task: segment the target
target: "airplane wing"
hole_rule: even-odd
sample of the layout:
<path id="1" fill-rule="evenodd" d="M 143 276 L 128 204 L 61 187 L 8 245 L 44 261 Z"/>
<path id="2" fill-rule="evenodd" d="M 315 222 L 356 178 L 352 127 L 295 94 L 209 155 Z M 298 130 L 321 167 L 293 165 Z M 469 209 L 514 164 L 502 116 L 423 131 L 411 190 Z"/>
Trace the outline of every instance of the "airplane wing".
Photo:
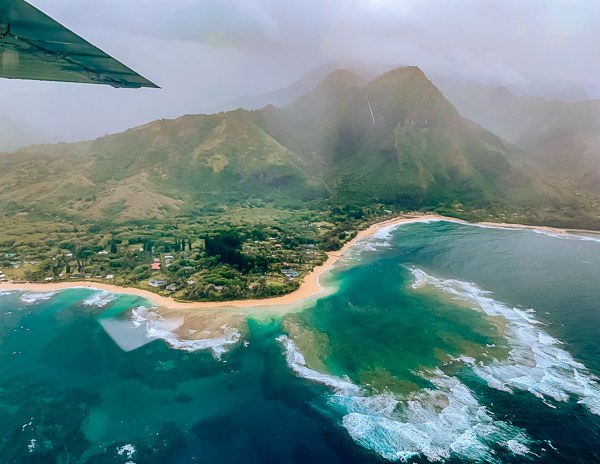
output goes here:
<path id="1" fill-rule="evenodd" d="M 159 87 L 68 29 L 39 10 L 23 0 L 0 0 L 0 77 L 15 79 L 26 79 L 104 84 L 116 87 L 134 88 L 147 87 Z"/>

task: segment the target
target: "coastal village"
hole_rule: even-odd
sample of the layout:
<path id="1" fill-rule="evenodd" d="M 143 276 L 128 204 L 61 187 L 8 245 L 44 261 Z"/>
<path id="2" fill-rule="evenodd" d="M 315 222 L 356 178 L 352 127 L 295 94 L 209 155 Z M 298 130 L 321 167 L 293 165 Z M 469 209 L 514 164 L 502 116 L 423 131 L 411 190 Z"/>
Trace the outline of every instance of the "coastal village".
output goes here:
<path id="1" fill-rule="evenodd" d="M 343 212 L 319 217 L 295 217 L 281 226 L 247 225 L 223 228 L 218 232 L 203 233 L 202 228 L 168 226 L 112 227 L 109 233 L 89 226 L 86 233 L 47 234 L 37 250 L 29 244 L 8 239 L 0 243 L 0 281 L 49 283 L 85 281 L 135 287 L 184 301 L 220 301 L 244 298 L 262 298 L 286 294 L 298 288 L 304 276 L 327 259 L 326 251 L 337 250 L 356 235 L 356 231 L 372 222 L 390 215 L 392 211 L 386 210 L 369 215 L 352 213 L 355 218 Z M 207 242 L 227 243 L 231 236 L 235 237 L 234 245 L 212 250 Z"/>
<path id="2" fill-rule="evenodd" d="M 268 290 L 271 295 L 285 293 L 288 288 L 297 286 L 299 280 L 315 266 L 323 262 L 325 255 L 321 250 L 315 250 L 315 244 L 307 244 L 301 247 L 280 244 L 275 237 L 271 237 L 265 242 L 253 241 L 243 247 L 247 253 L 268 251 L 268 266 L 262 274 L 249 273 L 244 275 L 222 263 L 220 271 L 227 271 L 215 275 L 208 272 L 216 263 L 203 263 L 205 255 L 201 241 L 197 242 L 188 251 L 164 252 L 165 246 L 145 251 L 142 247 L 131 246 L 119 247 L 112 252 L 104 249 L 91 253 L 82 253 L 85 257 L 61 250 L 54 257 L 42 259 L 38 256 L 26 255 L 21 258 L 12 253 L 2 253 L 4 270 L 0 271 L 0 282 L 17 281 L 59 282 L 64 281 L 94 281 L 124 285 L 134 284 L 141 288 L 154 289 L 157 293 L 173 295 L 178 293 L 183 299 L 190 291 L 197 290 L 199 286 L 214 300 L 231 292 L 251 294 Z M 123 255 L 127 255 L 133 268 L 116 268 L 114 264 Z M 245 292 L 239 287 L 243 283 Z M 132 273 L 136 276 L 135 281 L 131 277 Z M 125 276 L 123 270 L 129 271 Z"/>

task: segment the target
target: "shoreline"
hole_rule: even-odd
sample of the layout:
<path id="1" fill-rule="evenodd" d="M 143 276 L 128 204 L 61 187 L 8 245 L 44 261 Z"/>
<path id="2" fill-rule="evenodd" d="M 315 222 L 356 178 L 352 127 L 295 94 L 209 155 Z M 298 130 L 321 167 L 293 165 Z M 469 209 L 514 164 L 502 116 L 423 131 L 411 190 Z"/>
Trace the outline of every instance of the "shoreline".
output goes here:
<path id="1" fill-rule="evenodd" d="M 575 232 L 584 232 L 595 233 L 591 231 L 578 231 L 542 226 L 532 226 L 520 224 L 485 222 L 471 223 L 467 221 L 432 213 L 416 216 L 404 215 L 373 224 L 366 229 L 359 231 L 355 237 L 344 245 L 340 250 L 327 252 L 328 259 L 321 265 L 316 267 L 308 274 L 304 278 L 299 288 L 288 294 L 272 298 L 237 300 L 214 302 L 183 302 L 142 289 L 88 281 L 40 283 L 29 282 L 25 283 L 5 282 L 0 284 L 0 290 L 20 290 L 38 292 L 48 292 L 74 288 L 87 288 L 107 291 L 113 293 L 128 294 L 138 296 L 148 300 L 163 309 L 172 310 L 219 309 L 223 308 L 238 309 L 257 307 L 280 306 L 287 306 L 299 303 L 309 298 L 319 294 L 324 290 L 320 282 L 320 277 L 334 266 L 349 249 L 356 245 L 358 241 L 373 236 L 382 229 L 408 223 L 431 221 L 445 221 L 471 225 L 495 228 L 538 230 L 557 235 L 563 235 Z"/>

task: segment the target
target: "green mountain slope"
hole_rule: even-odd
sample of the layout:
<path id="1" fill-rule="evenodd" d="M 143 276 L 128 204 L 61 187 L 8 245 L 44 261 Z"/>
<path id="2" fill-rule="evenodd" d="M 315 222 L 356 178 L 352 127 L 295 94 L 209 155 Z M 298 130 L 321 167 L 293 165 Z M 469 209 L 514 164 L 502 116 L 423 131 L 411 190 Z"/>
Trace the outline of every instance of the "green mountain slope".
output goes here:
<path id="1" fill-rule="evenodd" d="M 497 137 L 463 117 L 417 67 L 404 67 L 389 72 L 368 83 L 349 71 L 336 70 L 313 90 L 282 109 L 269 106 L 257 111 L 239 110 L 211 115 L 190 115 L 171 120 L 160 120 L 117 134 L 82 143 L 35 146 L 0 156 L 0 200 L 5 212 L 27 211 L 106 219 L 161 217 L 173 214 L 190 214 L 209 205 L 237 204 L 254 199 L 289 204 L 318 199 L 340 204 L 384 203 L 407 209 L 445 207 L 461 204 L 470 209 L 487 208 L 507 210 L 520 208 L 572 204 L 576 199 L 570 191 L 556 188 L 522 165 L 517 154 Z"/>
<path id="2" fill-rule="evenodd" d="M 64 213 L 97 217 L 127 217 L 162 216 L 189 206 L 226 203 L 254 196 L 271 199 L 282 195 L 305 199 L 321 195 L 326 188 L 321 181 L 307 172 L 301 161 L 255 124 L 256 116 L 248 111 L 239 111 L 208 116 L 186 116 L 173 120 L 160 120 L 114 135 L 103 137 L 91 142 L 31 147 L 0 156 L 0 197 L 5 205 L 17 209 Z"/>
<path id="3" fill-rule="evenodd" d="M 497 137 L 462 117 L 417 67 L 405 67 L 391 71 L 365 85 L 358 77 L 347 71 L 336 71 L 311 93 L 302 97 L 284 109 L 284 117 L 269 110 L 275 132 L 288 134 L 288 141 L 307 150 L 305 156 L 323 167 L 326 181 L 336 198 L 342 201 L 379 201 L 417 207 L 457 201 L 479 206 L 495 202 L 535 203 L 558 194 L 552 187 L 538 179 L 519 164 L 517 155 Z"/>
<path id="4" fill-rule="evenodd" d="M 519 97 L 503 88 L 471 84 L 455 84 L 448 83 L 443 86 L 447 95 L 462 113 L 521 149 L 527 162 L 548 176 L 563 182 L 567 181 L 572 184 L 596 195 L 600 194 L 600 101 L 591 100 L 574 102 L 550 101 L 535 97 Z"/>

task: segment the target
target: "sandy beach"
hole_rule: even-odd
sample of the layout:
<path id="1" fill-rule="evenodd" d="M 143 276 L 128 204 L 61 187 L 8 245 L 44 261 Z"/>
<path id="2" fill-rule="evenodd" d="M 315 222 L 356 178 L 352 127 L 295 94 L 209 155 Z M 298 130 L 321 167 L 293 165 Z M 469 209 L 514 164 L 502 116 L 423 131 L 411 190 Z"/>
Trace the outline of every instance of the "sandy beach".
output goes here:
<path id="1" fill-rule="evenodd" d="M 368 228 L 357 233 L 356 237 L 349 241 L 339 250 L 327 253 L 328 259 L 321 265 L 316 267 L 306 276 L 298 289 L 286 295 L 270 298 L 226 301 L 222 302 L 182 302 L 145 290 L 132 287 L 123 287 L 104 283 L 80 281 L 70 282 L 36 283 L 18 283 L 10 282 L 0 283 L 0 290 L 23 290 L 37 292 L 45 292 L 71 288 L 91 288 L 109 291 L 115 293 L 125 293 L 140 296 L 167 310 L 183 310 L 233 308 L 239 309 L 260 306 L 285 306 L 300 302 L 321 292 L 323 289 L 320 283 L 320 277 L 336 263 L 347 250 L 356 244 L 360 240 L 372 236 L 385 227 L 411 222 L 435 219 L 447 219 L 441 216 L 432 214 L 417 216 L 403 216 L 394 218 L 374 224 Z"/>
<path id="2" fill-rule="evenodd" d="M 286 295 L 270 298 L 227 301 L 221 302 L 182 302 L 145 290 L 132 287 L 125 287 L 95 282 L 78 281 L 72 282 L 38 283 L 18 283 L 10 282 L 0 283 L 0 290 L 23 290 L 37 292 L 53 291 L 70 288 L 92 288 L 117 293 L 133 294 L 145 298 L 164 310 L 173 313 L 178 311 L 188 313 L 188 310 L 205 310 L 225 308 L 236 309 L 247 309 L 255 307 L 287 306 L 298 303 L 323 291 L 319 278 L 327 271 L 332 268 L 345 252 L 352 247 L 360 240 L 372 236 L 382 229 L 391 226 L 407 223 L 431 220 L 441 220 L 459 223 L 468 224 L 467 221 L 435 214 L 426 214 L 417 216 L 404 215 L 380 222 L 372 225 L 366 229 L 358 232 L 355 238 L 345 244 L 340 250 L 327 253 L 328 259 L 321 265 L 316 267 L 306 276 L 298 289 Z M 531 226 L 519 224 L 484 222 L 471 224 L 489 227 L 519 229 L 530 229 L 543 231 L 553 234 L 566 234 L 571 231 L 542 226 Z"/>

